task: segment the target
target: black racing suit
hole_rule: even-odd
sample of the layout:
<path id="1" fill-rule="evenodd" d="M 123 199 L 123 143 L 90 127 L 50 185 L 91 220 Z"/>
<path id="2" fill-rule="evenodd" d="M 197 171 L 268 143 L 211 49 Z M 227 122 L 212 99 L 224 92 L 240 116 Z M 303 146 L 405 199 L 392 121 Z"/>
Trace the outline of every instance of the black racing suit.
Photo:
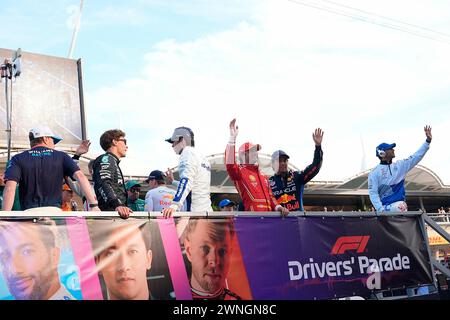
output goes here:
<path id="1" fill-rule="evenodd" d="M 127 193 L 122 172 L 119 166 L 120 160 L 114 155 L 108 152 L 96 158 L 93 165 L 93 174 L 94 188 L 98 201 L 99 208 L 103 211 L 114 211 L 119 206 L 127 206 Z"/>
<path id="2" fill-rule="evenodd" d="M 289 171 L 285 174 L 276 174 L 269 178 L 269 183 L 273 193 L 278 203 L 290 211 L 304 211 L 303 204 L 303 197 L 304 185 L 317 175 L 321 167 L 323 158 L 323 153 L 320 145 L 315 147 L 314 158 L 312 164 L 308 165 L 303 171 Z"/>

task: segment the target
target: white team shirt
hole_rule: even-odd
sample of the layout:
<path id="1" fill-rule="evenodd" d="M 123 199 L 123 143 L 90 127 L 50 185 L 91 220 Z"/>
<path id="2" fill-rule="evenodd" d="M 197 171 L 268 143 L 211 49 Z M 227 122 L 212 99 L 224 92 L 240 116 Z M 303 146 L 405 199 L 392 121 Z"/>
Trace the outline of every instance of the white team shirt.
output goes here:
<path id="1" fill-rule="evenodd" d="M 173 203 L 171 207 L 174 208 L 181 209 L 184 204 L 189 193 L 192 192 L 191 201 L 192 199 L 190 210 L 192 212 L 199 212 L 212 211 L 210 196 L 211 172 L 211 167 L 207 159 L 200 155 L 195 148 L 188 146 L 183 149 L 183 150 L 180 156 L 179 169 L 180 179 Z"/>
<path id="2" fill-rule="evenodd" d="M 161 211 L 166 208 L 170 207 L 175 196 L 176 192 L 175 190 L 171 189 L 163 185 L 150 190 L 146 193 L 145 200 L 145 211 L 150 212 L 157 212 Z"/>

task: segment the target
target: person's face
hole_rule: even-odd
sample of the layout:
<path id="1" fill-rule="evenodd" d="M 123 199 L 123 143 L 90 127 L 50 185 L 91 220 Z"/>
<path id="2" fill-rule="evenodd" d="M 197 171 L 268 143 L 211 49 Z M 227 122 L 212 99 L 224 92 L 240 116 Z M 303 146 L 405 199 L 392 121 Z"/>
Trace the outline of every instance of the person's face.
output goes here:
<path id="1" fill-rule="evenodd" d="M 244 160 L 244 164 L 257 164 L 259 159 L 258 154 L 257 148 L 255 147 L 254 147 L 249 150 L 245 151 L 243 155 L 244 157 L 243 162 Z"/>
<path id="2" fill-rule="evenodd" d="M 5 173 L 4 171 L 0 171 L 0 186 L 4 186 L 5 184 L 4 177 Z"/>
<path id="3" fill-rule="evenodd" d="M 116 143 L 115 145 L 117 149 L 117 152 L 120 157 L 125 157 L 126 155 L 127 149 L 128 151 L 127 140 L 123 137 L 118 138 L 120 139 L 115 139 Z"/>
<path id="4" fill-rule="evenodd" d="M 229 212 L 234 211 L 233 206 L 231 205 L 229 206 L 225 206 L 220 208 L 220 211 L 225 211 Z"/>
<path id="5" fill-rule="evenodd" d="M 280 157 L 276 160 L 272 161 L 272 167 L 275 173 L 278 174 L 283 174 L 288 172 L 288 159 L 284 156 Z"/>
<path id="6" fill-rule="evenodd" d="M 110 300 L 147 300 L 149 296 L 149 291 L 147 281 L 147 270 L 151 269 L 152 255 L 152 250 L 147 250 L 140 230 L 136 225 L 130 226 L 123 226 L 113 231 L 110 236 L 112 242 L 108 248 L 101 253 L 97 261 L 99 270 L 103 277 L 108 291 Z"/>
<path id="7" fill-rule="evenodd" d="M 128 191 L 128 197 L 129 197 L 131 201 L 135 201 L 139 198 L 140 190 L 141 190 L 140 187 L 136 186 L 132 186 Z"/>
<path id="8" fill-rule="evenodd" d="M 177 141 L 173 141 L 172 143 L 172 147 L 175 153 L 177 154 L 181 154 L 181 153 L 186 146 L 186 143 L 183 137 L 182 137 Z"/>
<path id="9" fill-rule="evenodd" d="M 148 181 L 149 189 L 153 189 L 157 187 L 158 185 L 156 181 L 156 179 L 151 179 Z"/>
<path id="10" fill-rule="evenodd" d="M 62 201 L 65 203 L 70 202 L 72 200 L 73 196 L 73 191 L 71 190 L 63 190 L 62 197 Z"/>
<path id="11" fill-rule="evenodd" d="M 389 161 L 393 159 L 394 157 L 395 159 L 395 151 L 392 147 L 392 149 L 389 149 L 385 150 L 386 154 L 384 158 L 387 161 Z"/>
<path id="12" fill-rule="evenodd" d="M 43 242 L 37 228 L 45 226 L 40 226 L 25 224 L 17 224 L 8 229 L 2 231 L 2 237 L 5 242 L 1 244 L 0 253 L 1 268 L 9 290 L 14 297 L 19 300 L 45 300 L 50 298 L 49 289 L 59 283 L 57 269 L 60 253 L 59 248 L 47 248 Z"/>
<path id="13" fill-rule="evenodd" d="M 225 240 L 217 243 L 210 237 L 215 231 L 211 227 L 213 223 L 203 220 L 199 220 L 195 228 L 191 234 L 185 241 L 185 247 L 187 256 L 192 265 L 191 286 L 195 289 L 211 293 L 215 292 L 224 286 L 226 277 L 229 269 L 229 258 L 232 250 L 231 245 L 231 239 L 229 231 L 227 226 Z"/>

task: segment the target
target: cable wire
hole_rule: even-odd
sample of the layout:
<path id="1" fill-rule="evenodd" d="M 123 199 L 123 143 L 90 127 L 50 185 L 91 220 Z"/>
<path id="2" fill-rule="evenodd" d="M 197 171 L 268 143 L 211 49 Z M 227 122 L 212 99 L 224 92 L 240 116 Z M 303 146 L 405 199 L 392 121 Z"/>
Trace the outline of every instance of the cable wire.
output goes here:
<path id="1" fill-rule="evenodd" d="M 333 8 L 327 7 L 316 3 L 312 4 L 304 1 L 298 0 L 287 0 L 293 3 L 317 9 L 350 18 L 356 20 L 369 23 L 403 32 L 412 35 L 443 43 L 450 45 L 450 37 L 446 38 L 442 36 L 434 36 L 425 34 L 400 26 L 385 22 L 380 22 L 372 20 L 370 18 L 360 15 L 354 14 Z M 438 34 L 446 35 L 447 34 L 435 31 L 431 32 Z M 383 17 L 384 19 L 393 21 L 397 21 L 393 19 Z M 398 21 L 399 22 L 403 24 L 414 26 L 417 27 L 414 25 Z M 365 12 L 361 10 L 351 8 L 356 11 Z M 432 30 L 422 27 L 418 27 L 425 30 Z M 378 15 L 367 13 L 371 15 L 382 17 Z M 348 6 L 340 5 L 346 7 Z M 331 3 L 331 1 L 327 1 Z"/>

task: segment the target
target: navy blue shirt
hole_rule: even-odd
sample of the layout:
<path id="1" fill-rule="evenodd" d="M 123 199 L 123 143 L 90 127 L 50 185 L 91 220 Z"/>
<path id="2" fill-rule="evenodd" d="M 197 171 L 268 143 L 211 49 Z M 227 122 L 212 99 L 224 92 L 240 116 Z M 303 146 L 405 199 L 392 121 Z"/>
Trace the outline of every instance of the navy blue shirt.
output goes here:
<path id="1" fill-rule="evenodd" d="M 16 181 L 19 185 L 19 199 L 22 210 L 39 207 L 48 206 L 61 207 L 62 199 L 62 187 L 64 176 L 72 177 L 75 172 L 80 170 L 78 166 L 70 156 L 63 152 L 43 147 L 36 147 L 13 156 L 7 168 L 5 174 L 5 181 L 10 180 Z"/>

